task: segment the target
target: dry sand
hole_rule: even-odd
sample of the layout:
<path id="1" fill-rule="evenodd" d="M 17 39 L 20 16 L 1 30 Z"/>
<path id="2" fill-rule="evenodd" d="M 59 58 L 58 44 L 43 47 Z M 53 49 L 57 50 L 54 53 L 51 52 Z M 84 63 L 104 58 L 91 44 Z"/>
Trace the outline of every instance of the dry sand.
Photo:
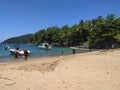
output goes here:
<path id="1" fill-rule="evenodd" d="M 49 58 L 39 58 L 37 59 L 20 62 L 8 63 L 4 63 L 0 64 L 0 90 L 120 90 L 120 51 L 118 48 L 117 50 L 104 52 L 97 52 L 86 54 L 79 55 L 81 54 L 64 56 Z"/>

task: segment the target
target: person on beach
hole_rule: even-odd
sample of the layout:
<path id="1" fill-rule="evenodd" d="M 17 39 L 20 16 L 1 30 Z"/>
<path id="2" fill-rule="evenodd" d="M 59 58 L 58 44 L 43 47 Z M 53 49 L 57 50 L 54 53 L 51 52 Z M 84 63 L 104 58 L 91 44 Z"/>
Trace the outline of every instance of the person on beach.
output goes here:
<path id="1" fill-rule="evenodd" d="M 112 48 L 112 52 L 114 48 L 115 50 L 115 47 L 113 43 L 111 47 Z"/>
<path id="2" fill-rule="evenodd" d="M 108 51 L 109 49 L 108 45 L 105 46 L 105 51 Z"/>
<path id="3" fill-rule="evenodd" d="M 26 59 L 27 61 L 29 54 L 27 50 L 24 50 L 25 61 Z"/>

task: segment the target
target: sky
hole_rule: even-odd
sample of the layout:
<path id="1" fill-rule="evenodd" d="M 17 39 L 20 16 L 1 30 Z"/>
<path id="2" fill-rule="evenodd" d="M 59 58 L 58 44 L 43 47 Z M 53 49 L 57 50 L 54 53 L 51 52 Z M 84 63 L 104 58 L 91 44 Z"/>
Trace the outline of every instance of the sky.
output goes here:
<path id="1" fill-rule="evenodd" d="M 56 26 L 61 27 L 65 25 L 71 26 L 75 24 L 78 24 L 81 19 L 84 20 L 91 20 L 100 16 L 106 17 L 109 14 L 113 13 L 117 16 L 115 17 L 120 17 L 120 0 L 0 0 L 0 42 L 1 42 L 9 38 L 27 34 L 35 33 L 41 29 L 46 29 L 49 27 Z"/>

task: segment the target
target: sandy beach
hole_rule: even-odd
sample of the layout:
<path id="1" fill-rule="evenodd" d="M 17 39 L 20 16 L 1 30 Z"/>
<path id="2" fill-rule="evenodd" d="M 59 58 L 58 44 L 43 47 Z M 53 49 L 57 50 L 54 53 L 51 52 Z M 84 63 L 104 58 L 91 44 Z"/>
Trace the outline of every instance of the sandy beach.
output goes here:
<path id="1" fill-rule="evenodd" d="M 47 58 L 41 58 L 19 62 L 3 63 L 0 64 L 0 90 L 120 90 L 120 49 L 116 49 L 118 50 L 104 52 L 100 51 L 83 54 L 79 54 L 63 56 Z"/>

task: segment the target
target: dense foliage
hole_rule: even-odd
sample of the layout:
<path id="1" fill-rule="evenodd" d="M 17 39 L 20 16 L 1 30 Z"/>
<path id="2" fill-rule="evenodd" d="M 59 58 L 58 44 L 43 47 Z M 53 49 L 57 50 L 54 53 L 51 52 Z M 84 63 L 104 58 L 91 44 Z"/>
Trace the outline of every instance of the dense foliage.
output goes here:
<path id="1" fill-rule="evenodd" d="M 31 42 L 31 38 L 33 34 L 26 34 L 28 35 L 24 35 L 16 37 L 11 38 L 4 41 L 3 43 L 17 43 L 17 44 L 21 43 L 26 44 Z"/>
<path id="2" fill-rule="evenodd" d="M 117 47 L 120 47 L 120 18 L 115 17 L 115 15 L 114 14 L 110 14 L 104 18 L 101 16 L 99 16 L 95 19 L 83 21 L 82 19 L 79 23 L 80 24 L 76 24 L 70 27 L 67 25 L 64 26 L 60 28 L 56 26 L 50 27 L 46 29 L 42 29 L 37 32 L 34 34 L 23 35 L 23 36 L 11 38 L 7 40 L 4 41 L 4 43 L 28 43 L 39 44 L 45 42 L 50 42 L 48 43 L 53 44 L 59 46 L 76 46 L 83 45 L 83 44 L 87 45 L 91 48 L 104 48 L 109 47 L 110 49 L 113 44 Z"/>
<path id="3" fill-rule="evenodd" d="M 71 27 L 70 27 L 66 25 L 60 28 L 56 26 L 45 29 L 40 30 L 33 35 L 31 41 L 34 44 L 39 44 L 44 42 L 48 42 L 54 44 L 54 45 L 65 46 L 73 46 L 86 44 L 90 46 L 92 48 L 105 48 L 106 46 L 111 47 L 112 45 L 113 44 L 117 46 L 120 46 L 120 18 L 116 18 L 114 14 L 111 14 L 104 18 L 101 16 L 97 17 L 96 19 L 88 20 L 85 21 L 81 20 L 79 24 L 76 24 Z"/>

